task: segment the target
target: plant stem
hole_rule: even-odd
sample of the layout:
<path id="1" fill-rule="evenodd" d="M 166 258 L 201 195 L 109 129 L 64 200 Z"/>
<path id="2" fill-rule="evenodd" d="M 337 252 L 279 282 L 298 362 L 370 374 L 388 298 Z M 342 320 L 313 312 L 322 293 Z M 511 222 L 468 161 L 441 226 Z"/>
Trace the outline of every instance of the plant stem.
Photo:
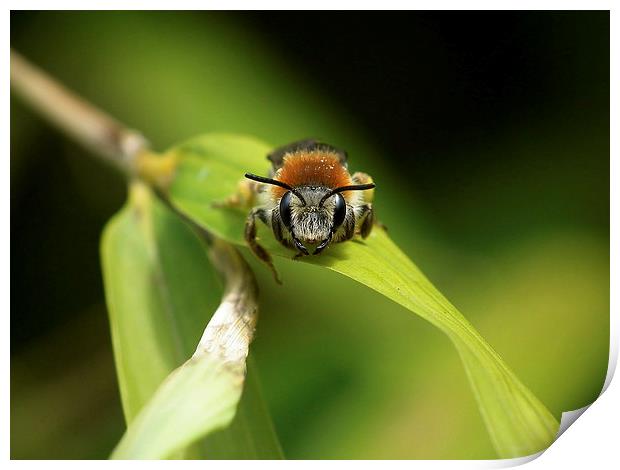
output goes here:
<path id="1" fill-rule="evenodd" d="M 15 51 L 11 49 L 10 62 L 10 77 L 12 89 L 31 105 L 36 110 L 60 129 L 78 141 L 88 149 L 127 174 L 136 173 L 136 156 L 148 147 L 147 142 L 138 131 L 131 130 L 107 114 L 69 90 Z"/>

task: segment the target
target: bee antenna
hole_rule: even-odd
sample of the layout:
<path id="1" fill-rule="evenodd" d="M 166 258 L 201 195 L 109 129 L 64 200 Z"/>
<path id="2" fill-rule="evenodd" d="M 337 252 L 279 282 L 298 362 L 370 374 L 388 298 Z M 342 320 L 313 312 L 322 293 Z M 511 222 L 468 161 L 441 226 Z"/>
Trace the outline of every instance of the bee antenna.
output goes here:
<path id="1" fill-rule="evenodd" d="M 304 205 L 308 205 L 307 204 L 303 196 L 296 189 L 285 183 L 281 181 L 249 173 L 245 173 L 245 177 L 252 180 L 265 184 L 269 184 L 281 187 L 290 191 L 300 199 Z"/>
<path id="2" fill-rule="evenodd" d="M 320 208 L 327 199 L 335 194 L 346 191 L 359 190 L 366 190 L 375 188 L 375 183 L 368 183 L 370 184 L 352 185 L 339 187 L 334 189 L 329 192 L 324 196 L 322 198 L 319 203 Z"/>

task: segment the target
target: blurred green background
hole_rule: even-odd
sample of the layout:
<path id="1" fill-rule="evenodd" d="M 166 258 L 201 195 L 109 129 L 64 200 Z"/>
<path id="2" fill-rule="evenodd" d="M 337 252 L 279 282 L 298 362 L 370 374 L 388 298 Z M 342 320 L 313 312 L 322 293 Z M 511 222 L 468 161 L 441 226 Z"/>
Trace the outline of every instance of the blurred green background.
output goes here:
<path id="1" fill-rule="evenodd" d="M 609 336 L 609 14 L 605 12 L 474 13 L 328 13 L 14 12 L 11 16 L 11 46 L 120 120 L 142 131 L 159 151 L 190 136 L 214 130 L 252 134 L 275 145 L 313 135 L 350 151 L 350 169 L 370 172 L 378 185 L 376 208 L 392 237 L 497 350 L 518 375 L 559 419 L 561 411 L 579 408 L 596 399 L 606 374 Z M 299 263 L 276 262 L 286 282 L 282 287 L 244 250 L 260 279 L 262 309 L 254 349 L 264 393 L 287 458 L 494 458 L 494 453 L 457 355 L 448 340 L 433 327 L 377 294 L 337 274 Z M 124 431 L 103 295 L 97 247 L 102 227 L 123 203 L 126 191 L 123 179 L 49 126 L 12 95 L 11 108 L 11 458 L 106 458 Z"/>

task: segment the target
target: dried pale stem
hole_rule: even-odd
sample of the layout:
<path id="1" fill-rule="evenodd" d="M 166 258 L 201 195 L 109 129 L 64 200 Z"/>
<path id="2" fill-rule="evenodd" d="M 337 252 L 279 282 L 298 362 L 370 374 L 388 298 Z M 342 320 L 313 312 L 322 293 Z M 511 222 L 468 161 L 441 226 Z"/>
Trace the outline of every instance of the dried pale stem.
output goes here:
<path id="1" fill-rule="evenodd" d="M 90 150 L 127 173 L 135 173 L 135 156 L 147 148 L 147 143 L 140 133 L 129 129 L 90 103 L 86 101 L 59 83 L 46 73 L 28 61 L 18 53 L 11 49 L 10 70 L 11 88 L 48 120 Z"/>
<path id="2" fill-rule="evenodd" d="M 220 304 L 206 328 L 193 357 L 198 357 L 205 353 L 215 354 L 226 363 L 244 365 L 249 351 L 249 345 L 252 340 L 258 317 L 258 290 L 255 278 L 253 273 L 243 258 L 233 246 L 215 237 L 211 242 L 210 257 L 215 267 L 223 274 L 226 284 L 224 295 Z"/>

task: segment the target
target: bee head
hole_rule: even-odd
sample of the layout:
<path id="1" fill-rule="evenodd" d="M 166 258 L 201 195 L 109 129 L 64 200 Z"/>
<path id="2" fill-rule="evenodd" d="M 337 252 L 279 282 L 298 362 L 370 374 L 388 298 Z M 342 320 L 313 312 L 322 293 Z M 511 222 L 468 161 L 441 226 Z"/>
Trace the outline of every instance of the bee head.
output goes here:
<path id="1" fill-rule="evenodd" d="M 312 186 L 292 187 L 283 182 L 246 173 L 247 178 L 264 183 L 276 185 L 288 189 L 280 199 L 278 206 L 279 217 L 297 248 L 304 254 L 309 254 L 309 248 L 313 247 L 312 254 L 319 254 L 329 243 L 333 235 L 346 219 L 348 209 L 344 197 L 340 194 L 344 191 L 372 189 L 375 184 L 355 185 L 345 186 L 334 189 Z"/>
<path id="2" fill-rule="evenodd" d="M 280 200 L 278 208 L 281 220 L 299 249 L 304 252 L 300 244 L 307 250 L 312 246 L 315 254 L 321 251 L 329 242 L 334 232 L 341 226 L 345 219 L 347 210 L 345 200 L 341 194 L 335 194 L 328 198 L 323 199 L 329 190 L 322 188 L 305 187 L 292 191 L 287 191 Z"/>

